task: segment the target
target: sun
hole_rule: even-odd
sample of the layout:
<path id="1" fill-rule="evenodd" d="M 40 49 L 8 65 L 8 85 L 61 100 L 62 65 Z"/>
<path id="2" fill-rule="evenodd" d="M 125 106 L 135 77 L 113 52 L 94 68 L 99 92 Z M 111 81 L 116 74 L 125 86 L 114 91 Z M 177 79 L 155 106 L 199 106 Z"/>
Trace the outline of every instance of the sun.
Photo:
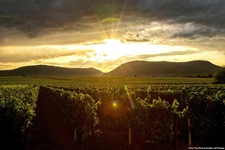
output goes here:
<path id="1" fill-rule="evenodd" d="M 106 39 L 102 41 L 105 43 L 105 44 L 111 46 L 109 45 L 113 46 L 114 44 L 114 46 L 122 44 L 121 43 L 121 41 L 117 39 Z"/>
<path id="2" fill-rule="evenodd" d="M 110 60 L 111 61 L 115 60 L 125 55 L 124 53 L 125 51 L 124 52 L 125 47 L 124 43 L 123 43 L 118 39 L 105 39 L 102 44 L 96 45 L 94 48 L 96 52 L 96 57 L 100 59 L 102 61 Z"/>

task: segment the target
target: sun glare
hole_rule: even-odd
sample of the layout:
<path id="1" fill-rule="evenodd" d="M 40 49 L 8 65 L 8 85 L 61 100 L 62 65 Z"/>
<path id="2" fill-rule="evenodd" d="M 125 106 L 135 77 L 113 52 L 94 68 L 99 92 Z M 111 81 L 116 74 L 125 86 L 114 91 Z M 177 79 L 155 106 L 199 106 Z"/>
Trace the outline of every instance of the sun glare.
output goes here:
<path id="1" fill-rule="evenodd" d="M 102 44 L 96 45 L 94 48 L 96 52 L 97 56 L 101 61 L 110 60 L 112 61 L 117 59 L 121 57 L 122 56 L 124 56 L 124 45 L 120 40 L 116 39 L 105 39 Z"/>
<path id="2" fill-rule="evenodd" d="M 103 42 L 108 45 L 112 45 L 113 46 L 114 45 L 121 44 L 121 41 L 117 39 L 105 39 Z"/>

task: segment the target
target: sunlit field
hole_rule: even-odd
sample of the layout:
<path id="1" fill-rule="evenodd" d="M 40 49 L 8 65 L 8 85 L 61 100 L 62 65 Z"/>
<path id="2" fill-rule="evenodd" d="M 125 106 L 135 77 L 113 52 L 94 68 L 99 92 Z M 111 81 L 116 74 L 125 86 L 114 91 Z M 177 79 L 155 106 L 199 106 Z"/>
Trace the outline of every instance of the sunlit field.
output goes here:
<path id="1" fill-rule="evenodd" d="M 1 139 L 6 147 L 11 148 L 30 149 L 47 147 L 67 149 L 110 149 L 130 149 L 186 149 L 190 146 L 224 146 L 224 133 L 225 129 L 224 125 L 225 99 L 225 85 L 217 84 L 212 84 L 212 78 L 158 77 L 151 77 L 147 78 L 135 77 L 0 77 L 0 103 L 2 134 Z"/>
<path id="2" fill-rule="evenodd" d="M 78 87 L 82 85 L 83 86 L 91 86 L 89 87 L 96 86 L 121 86 L 126 85 L 139 86 L 143 86 L 145 87 L 152 84 L 210 84 L 214 81 L 213 80 L 212 78 L 202 78 L 170 77 L 0 77 L 0 85 L 28 85 L 26 84 L 33 85 L 48 85 L 61 86 L 65 85 L 67 87 Z"/>

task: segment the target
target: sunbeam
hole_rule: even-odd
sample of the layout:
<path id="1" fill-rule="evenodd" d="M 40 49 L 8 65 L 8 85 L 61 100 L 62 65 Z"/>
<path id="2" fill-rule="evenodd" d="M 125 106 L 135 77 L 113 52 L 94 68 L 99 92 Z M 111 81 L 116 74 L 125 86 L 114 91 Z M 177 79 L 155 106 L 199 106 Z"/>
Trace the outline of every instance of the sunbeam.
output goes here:
<path id="1" fill-rule="evenodd" d="M 128 99 L 130 103 L 132 109 L 136 108 L 135 107 L 134 103 L 131 96 L 130 95 L 129 91 L 127 86 L 125 84 L 124 88 L 125 86 L 125 90 L 128 97 Z"/>

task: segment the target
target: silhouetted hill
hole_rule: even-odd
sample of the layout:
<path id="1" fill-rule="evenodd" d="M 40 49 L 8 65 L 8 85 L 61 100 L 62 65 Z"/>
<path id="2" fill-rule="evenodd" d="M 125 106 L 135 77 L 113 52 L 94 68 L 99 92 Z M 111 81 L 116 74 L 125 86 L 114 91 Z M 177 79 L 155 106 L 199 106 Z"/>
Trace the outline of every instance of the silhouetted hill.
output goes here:
<path id="1" fill-rule="evenodd" d="M 108 73 L 104 74 L 104 76 L 154 76 L 196 76 L 200 75 L 202 76 L 206 76 L 210 74 L 214 74 L 220 67 L 213 64 L 207 61 L 200 61 L 180 62 L 168 62 L 164 61 L 158 62 L 138 61 L 133 61 L 121 65 Z"/>
<path id="2" fill-rule="evenodd" d="M 102 76 L 100 75 L 107 76 L 162 76 L 198 76 L 198 75 L 202 76 L 206 76 L 210 74 L 214 74 L 220 67 L 213 64 L 207 61 L 201 61 L 179 62 L 170 62 L 162 61 L 158 62 L 138 61 L 133 61 L 131 62 L 125 63 L 121 65 L 115 69 L 107 73 L 103 73 L 100 71 L 93 68 L 89 68 L 85 69 L 81 68 L 67 68 L 51 66 L 42 65 L 32 66 L 27 66 L 12 70 L 2 71 L 0 71 L 0 76 Z"/>
<path id="3" fill-rule="evenodd" d="M 102 72 L 93 68 L 89 68 L 85 69 L 81 68 L 67 68 L 50 66 L 42 65 L 39 65 L 35 66 L 27 66 L 12 70 L 4 71 L 0 71 L 0 76 L 101 76 L 102 74 Z"/>

